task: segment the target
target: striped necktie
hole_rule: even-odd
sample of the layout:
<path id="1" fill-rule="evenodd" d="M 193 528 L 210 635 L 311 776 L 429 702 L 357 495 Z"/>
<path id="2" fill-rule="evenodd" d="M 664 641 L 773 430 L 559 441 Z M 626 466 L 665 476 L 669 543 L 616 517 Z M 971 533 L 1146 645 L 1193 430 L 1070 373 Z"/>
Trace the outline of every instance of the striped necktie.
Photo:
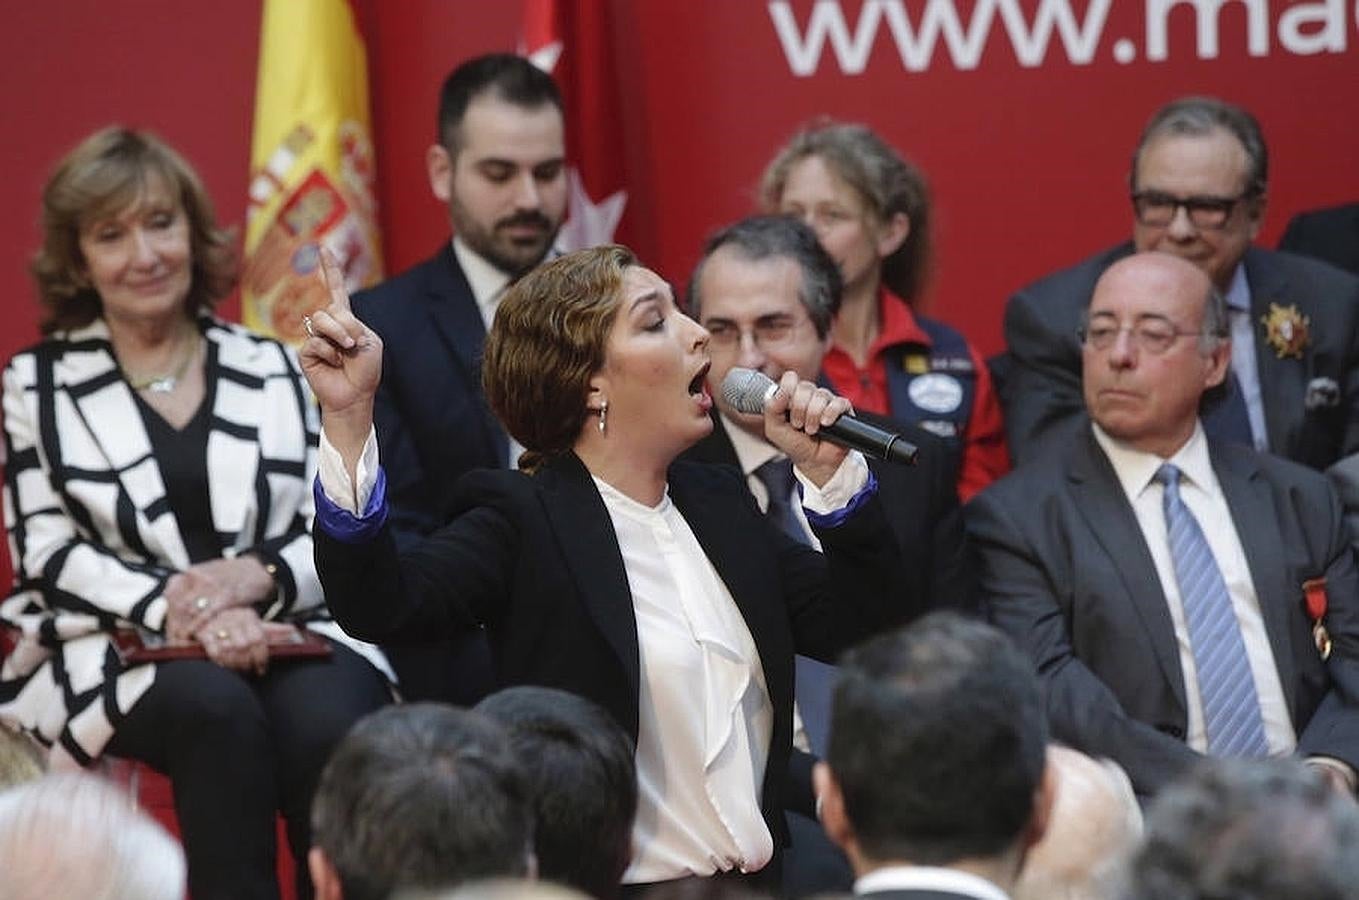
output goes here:
<path id="1" fill-rule="evenodd" d="M 1260 706 L 1240 629 L 1224 579 L 1197 520 L 1181 499 L 1179 490 L 1180 470 L 1168 462 L 1159 468 L 1154 479 L 1163 484 L 1163 506 L 1170 552 L 1185 614 L 1197 674 L 1210 755 L 1219 756 L 1263 756 L 1268 754 Z"/>

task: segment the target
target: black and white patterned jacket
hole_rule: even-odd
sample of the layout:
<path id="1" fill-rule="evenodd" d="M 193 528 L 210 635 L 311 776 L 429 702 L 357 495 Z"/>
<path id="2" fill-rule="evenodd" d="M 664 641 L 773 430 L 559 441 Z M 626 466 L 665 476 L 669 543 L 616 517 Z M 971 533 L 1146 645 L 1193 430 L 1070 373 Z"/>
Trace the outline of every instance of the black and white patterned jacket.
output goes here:
<path id="1" fill-rule="evenodd" d="M 52 746 L 55 764 L 70 759 L 84 765 L 98 755 L 122 719 L 155 679 L 155 666 L 125 667 L 114 651 L 106 631 L 129 623 L 159 633 L 166 615 L 165 584 L 170 576 L 190 565 L 177 520 L 169 508 L 162 477 L 132 391 L 120 373 L 103 320 L 74 331 L 60 333 L 13 357 L 2 375 L 6 446 L 4 510 L 15 574 L 14 592 L 0 604 L 0 624 L 18 632 L 17 645 L 0 668 L 0 718 L 16 723 Z M 314 567 L 310 532 L 319 417 L 293 352 L 277 342 L 206 316 L 199 321 L 217 372 L 207 452 L 207 476 L 212 520 L 228 556 L 253 552 L 277 564 L 278 596 L 263 617 L 300 621 L 357 649 L 386 672 L 387 665 L 375 648 L 344 636 L 329 618 Z"/>

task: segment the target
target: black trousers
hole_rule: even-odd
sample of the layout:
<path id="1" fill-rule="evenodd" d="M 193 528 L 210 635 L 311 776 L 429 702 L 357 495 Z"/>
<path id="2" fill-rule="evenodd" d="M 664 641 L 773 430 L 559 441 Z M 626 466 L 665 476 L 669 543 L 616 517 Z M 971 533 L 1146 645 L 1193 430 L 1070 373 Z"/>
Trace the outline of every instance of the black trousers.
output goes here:
<path id="1" fill-rule="evenodd" d="M 321 771 L 331 751 L 356 720 L 391 701 L 384 677 L 357 653 L 335 643 L 331 658 L 273 662 L 264 676 L 244 675 L 201 659 L 160 663 L 155 682 L 119 726 L 106 752 L 145 763 L 172 779 L 176 814 L 188 862 L 189 886 L 194 900 L 277 900 L 275 814 L 282 813 L 296 866 L 298 900 L 314 896 L 305 858 L 310 844 L 309 806 Z"/>

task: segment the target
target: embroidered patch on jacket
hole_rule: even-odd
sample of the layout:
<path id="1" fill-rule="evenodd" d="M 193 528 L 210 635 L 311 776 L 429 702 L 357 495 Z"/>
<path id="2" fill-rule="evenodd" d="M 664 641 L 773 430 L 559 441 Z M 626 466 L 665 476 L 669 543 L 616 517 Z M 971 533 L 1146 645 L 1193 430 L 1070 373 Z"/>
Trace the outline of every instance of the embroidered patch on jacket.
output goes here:
<path id="1" fill-rule="evenodd" d="M 930 359 L 930 370 L 937 372 L 948 372 L 971 373 L 975 369 L 973 361 L 969 356 L 935 356 Z"/>
<path id="2" fill-rule="evenodd" d="M 911 381 L 908 390 L 909 397 L 916 406 L 926 411 L 938 414 L 950 413 L 958 409 L 962 401 L 964 391 L 960 382 L 956 377 L 938 372 L 931 372 L 917 377 Z"/>

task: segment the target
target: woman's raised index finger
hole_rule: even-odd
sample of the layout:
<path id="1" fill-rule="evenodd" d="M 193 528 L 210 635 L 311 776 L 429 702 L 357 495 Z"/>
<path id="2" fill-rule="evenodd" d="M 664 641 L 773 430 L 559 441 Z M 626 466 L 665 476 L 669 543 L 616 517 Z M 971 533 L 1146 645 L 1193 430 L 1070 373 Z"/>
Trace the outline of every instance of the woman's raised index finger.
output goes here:
<path id="1" fill-rule="evenodd" d="M 351 309 L 349 295 L 345 287 L 343 272 L 338 261 L 329 249 L 323 246 L 318 246 L 320 262 L 319 268 L 322 280 L 330 298 L 330 304 L 332 315 L 339 313 L 350 313 Z"/>

